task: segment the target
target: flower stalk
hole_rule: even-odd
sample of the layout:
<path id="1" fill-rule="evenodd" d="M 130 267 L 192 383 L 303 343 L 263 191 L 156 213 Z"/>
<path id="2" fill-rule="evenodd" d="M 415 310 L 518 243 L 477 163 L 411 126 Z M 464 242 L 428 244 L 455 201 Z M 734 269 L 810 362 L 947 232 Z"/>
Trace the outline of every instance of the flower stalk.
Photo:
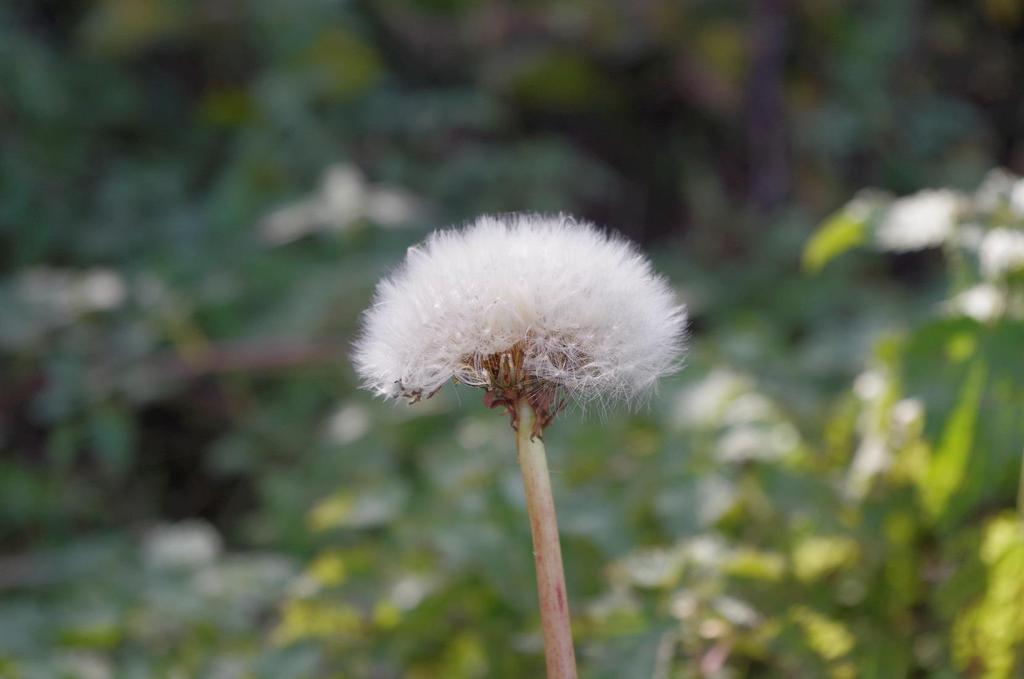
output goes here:
<path id="1" fill-rule="evenodd" d="M 519 398 L 516 403 L 516 438 L 518 458 L 522 473 L 531 528 L 538 593 L 548 679 L 575 679 L 577 675 L 556 514 L 543 440 L 536 432 L 537 415 L 527 398 Z"/>

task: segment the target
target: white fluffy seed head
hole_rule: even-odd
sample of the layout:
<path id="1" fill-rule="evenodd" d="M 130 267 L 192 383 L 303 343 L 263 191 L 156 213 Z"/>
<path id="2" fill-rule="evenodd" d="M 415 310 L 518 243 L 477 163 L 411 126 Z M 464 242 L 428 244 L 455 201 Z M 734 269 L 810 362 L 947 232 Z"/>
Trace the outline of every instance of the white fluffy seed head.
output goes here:
<path id="1" fill-rule="evenodd" d="M 435 232 L 424 243 L 409 249 L 405 262 L 396 272 L 379 283 L 373 304 L 364 314 L 362 333 L 355 345 L 354 361 L 365 387 L 385 397 L 405 397 L 413 400 L 430 395 L 451 379 L 493 390 L 500 356 L 511 356 L 519 379 L 564 393 L 580 402 L 622 400 L 635 402 L 651 392 L 658 379 L 679 369 L 684 348 L 686 313 L 663 278 L 653 272 L 650 262 L 629 243 L 567 216 L 519 215 L 483 216 L 463 228 Z"/>

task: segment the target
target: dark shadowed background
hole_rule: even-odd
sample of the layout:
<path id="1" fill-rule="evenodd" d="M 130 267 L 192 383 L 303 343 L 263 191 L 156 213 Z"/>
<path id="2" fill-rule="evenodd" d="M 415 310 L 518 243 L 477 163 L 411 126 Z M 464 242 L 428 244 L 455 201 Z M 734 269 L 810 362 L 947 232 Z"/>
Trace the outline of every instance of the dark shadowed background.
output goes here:
<path id="1" fill-rule="evenodd" d="M 376 280 L 431 230 L 488 212 L 567 211 L 637 239 L 689 305 L 693 323 L 689 363 L 640 414 L 566 412 L 548 435 L 582 675 L 587 677 L 1024 677 L 1024 186 L 1024 42 L 1024 1 L 794 0 L 713 1 L 273 0 L 11 0 L 0 5 L 0 676 L 24 678 L 534 677 L 543 667 L 528 528 L 508 424 L 471 390 L 451 388 L 417 407 L 380 403 L 358 390 L 347 351 Z"/>

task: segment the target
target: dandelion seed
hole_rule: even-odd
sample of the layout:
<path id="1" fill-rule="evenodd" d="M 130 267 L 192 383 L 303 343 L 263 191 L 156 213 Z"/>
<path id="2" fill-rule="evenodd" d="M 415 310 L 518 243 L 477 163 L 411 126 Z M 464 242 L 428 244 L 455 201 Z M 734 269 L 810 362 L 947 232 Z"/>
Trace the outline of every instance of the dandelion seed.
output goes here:
<path id="1" fill-rule="evenodd" d="M 512 416 L 530 521 L 549 679 L 575 679 L 576 669 L 557 524 L 542 433 L 561 408 L 563 394 L 582 403 L 622 401 L 634 404 L 651 393 L 658 379 L 680 368 L 687 316 L 664 279 L 654 273 L 649 262 L 630 243 L 565 216 L 510 215 L 480 218 L 463 229 L 436 232 L 421 245 L 410 248 L 402 268 L 379 284 L 373 305 L 365 313 L 362 333 L 355 345 L 354 362 L 365 387 L 384 397 L 403 397 L 412 402 L 429 397 L 450 380 L 485 389 L 485 405 L 505 408 Z"/>

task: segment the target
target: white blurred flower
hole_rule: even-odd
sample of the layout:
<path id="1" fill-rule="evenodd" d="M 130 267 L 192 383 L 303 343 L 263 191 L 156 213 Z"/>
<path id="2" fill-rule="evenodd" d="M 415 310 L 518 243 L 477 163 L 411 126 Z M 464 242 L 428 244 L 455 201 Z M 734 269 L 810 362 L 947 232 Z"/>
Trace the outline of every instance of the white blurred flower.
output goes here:
<path id="1" fill-rule="evenodd" d="M 605 620 L 617 614 L 626 613 L 636 613 L 640 606 L 632 591 L 626 584 L 622 583 L 614 586 L 602 594 L 588 601 L 586 607 L 588 619 Z"/>
<path id="2" fill-rule="evenodd" d="M 853 384 L 854 393 L 863 401 L 871 401 L 880 397 L 884 392 L 886 385 L 886 380 L 884 376 L 876 370 L 868 370 L 858 375 Z"/>
<path id="3" fill-rule="evenodd" d="M 119 273 L 110 269 L 98 268 L 87 270 L 64 269 L 45 266 L 33 266 L 16 274 L 11 284 L 3 319 L 0 323 L 0 347 L 22 347 L 40 340 L 44 334 L 75 322 L 79 318 L 90 313 L 116 310 L 123 304 L 127 295 L 127 286 Z"/>
<path id="4" fill-rule="evenodd" d="M 408 193 L 394 189 L 384 188 L 376 188 L 367 194 L 364 208 L 367 217 L 376 223 L 387 226 L 395 225 L 410 221 L 415 211 L 415 202 Z"/>
<path id="5" fill-rule="evenodd" d="M 350 403 L 340 407 L 327 421 L 327 436 L 332 442 L 343 445 L 354 442 L 366 434 L 370 426 L 370 416 L 367 409 L 357 403 Z"/>
<path id="6" fill-rule="evenodd" d="M 799 437 L 795 429 L 789 423 L 780 422 L 776 423 L 753 423 L 732 427 L 722 436 L 716 447 L 717 458 L 725 462 L 744 462 L 754 460 L 766 460 L 777 459 L 791 452 L 799 442 Z"/>
<path id="7" fill-rule="evenodd" d="M 318 216 L 323 219 L 327 226 L 340 228 L 362 215 L 362 206 L 366 198 L 369 188 L 362 172 L 353 166 L 336 165 L 328 168 L 324 174 L 318 200 L 312 204 L 318 208 Z"/>
<path id="8" fill-rule="evenodd" d="M 754 392 L 748 392 L 740 395 L 727 405 L 723 413 L 722 422 L 728 425 L 747 424 L 751 423 L 777 420 L 779 416 L 778 412 L 771 400 L 762 394 Z"/>
<path id="9" fill-rule="evenodd" d="M 675 421 L 688 425 L 707 426 L 717 424 L 731 402 L 754 388 L 754 381 L 748 377 L 725 368 L 715 368 L 699 381 L 687 387 L 680 392 L 673 410 Z"/>
<path id="10" fill-rule="evenodd" d="M 986 279 L 995 280 L 1009 273 L 1024 269 L 1024 231 L 1005 228 L 997 228 L 988 232 L 984 237 L 979 248 L 979 257 L 981 272 Z"/>
<path id="11" fill-rule="evenodd" d="M 890 444 L 894 450 L 902 449 L 919 434 L 924 421 L 925 411 L 923 402 L 916 398 L 904 398 L 895 403 L 890 411 L 891 426 L 889 434 Z"/>
<path id="12" fill-rule="evenodd" d="M 693 537 L 686 545 L 687 556 L 692 563 L 705 567 L 717 568 L 721 562 L 728 554 L 728 550 L 725 544 L 719 537 L 709 534 Z"/>
<path id="13" fill-rule="evenodd" d="M 657 588 L 673 584 L 678 577 L 685 563 L 686 555 L 684 550 L 677 548 L 660 548 L 656 547 L 635 551 L 620 561 L 619 565 L 631 584 L 638 587 L 647 588 Z"/>
<path id="14" fill-rule="evenodd" d="M 996 168 L 988 172 L 973 196 L 975 208 L 985 213 L 992 213 L 1000 209 L 1011 197 L 1015 187 L 1019 182 L 1018 178 L 1012 173 L 1002 168 Z"/>
<path id="15" fill-rule="evenodd" d="M 846 479 L 846 491 L 852 497 L 863 497 L 869 489 L 871 481 L 878 475 L 885 471 L 891 465 L 892 459 L 884 435 L 878 432 L 869 432 L 862 440 L 855 454 Z"/>
<path id="16" fill-rule="evenodd" d="M 1018 178 L 1010 191 L 1009 200 L 1009 205 L 1012 212 L 1018 217 L 1024 217 L 1024 179 Z"/>
<path id="17" fill-rule="evenodd" d="M 1001 316 L 1006 311 L 1006 297 L 1003 291 L 990 283 L 980 283 L 956 295 L 944 305 L 948 313 L 970 317 L 980 322 L 989 322 Z"/>
<path id="18" fill-rule="evenodd" d="M 201 521 L 186 521 L 181 523 L 159 526 L 149 531 L 144 538 L 142 548 L 144 562 L 151 568 L 162 569 L 193 569 L 208 565 L 216 560 L 222 551 L 222 541 L 218 532 L 210 525 Z"/>
<path id="19" fill-rule="evenodd" d="M 693 616 L 698 612 L 700 605 L 700 601 L 697 596 L 688 590 L 680 590 L 675 593 L 670 601 L 669 608 L 670 614 L 680 620 L 685 620 Z"/>
<path id="20" fill-rule="evenodd" d="M 942 189 L 940 190 L 927 190 L 896 200 L 890 207 L 875 231 L 875 240 L 879 247 L 887 251 L 901 252 L 917 250 L 942 245 L 953 233 L 961 201 L 961 196 L 952 190 Z"/>
<path id="21" fill-rule="evenodd" d="M 389 599 L 399 610 L 410 610 L 416 607 L 442 584 L 437 578 L 424 575 L 413 575 L 404 575 L 391 586 Z"/>
<path id="22" fill-rule="evenodd" d="M 126 295 L 126 288 L 123 280 L 119 274 L 113 271 L 105 269 L 88 271 L 79 282 L 77 291 L 79 304 L 85 308 L 99 310 L 108 310 L 116 308 L 122 304 Z"/>
<path id="23" fill-rule="evenodd" d="M 409 221 L 419 208 L 418 202 L 410 193 L 397 189 L 369 184 L 359 169 L 349 165 L 333 165 L 326 170 L 319 190 L 306 198 L 276 210 L 264 219 L 260 226 L 263 238 L 272 245 L 281 245 L 319 231 L 343 231 L 350 228 L 360 220 L 366 218 L 381 226 L 388 227 L 400 225 Z"/>
<path id="24" fill-rule="evenodd" d="M 892 408 L 891 415 L 894 425 L 901 428 L 906 429 L 916 422 L 920 421 L 924 416 L 924 405 L 920 399 L 912 398 L 904 398 L 895 403 Z"/>
<path id="25" fill-rule="evenodd" d="M 862 437 L 847 474 L 846 483 L 846 492 L 852 497 L 862 497 L 869 490 L 872 479 L 890 467 L 891 461 L 886 429 L 880 425 L 882 419 L 881 414 L 886 406 L 885 396 L 889 387 L 889 381 L 883 373 L 875 369 L 869 369 L 858 375 L 854 382 L 853 392 L 864 404 L 864 409 L 860 414 L 857 427 Z"/>
<path id="26" fill-rule="evenodd" d="M 728 595 L 724 595 L 717 598 L 713 604 L 715 608 L 726 620 L 735 625 L 749 627 L 755 625 L 760 621 L 761 617 L 755 609 L 748 603 L 738 598 Z"/>
<path id="27" fill-rule="evenodd" d="M 725 636 L 729 631 L 729 626 L 725 621 L 715 618 L 709 618 L 700 622 L 698 626 L 698 634 L 705 639 L 716 639 Z M 701 674 L 706 674 L 703 670 Z"/>
<path id="28" fill-rule="evenodd" d="M 83 271 L 66 270 L 48 267 L 35 267 L 27 270 L 18 277 L 16 285 L 19 298 L 28 304 L 62 322 L 70 322 L 82 314 L 97 311 L 107 311 L 115 309 L 123 303 L 126 297 L 126 287 L 121 275 L 110 269 L 100 268 Z"/>
<path id="29" fill-rule="evenodd" d="M 373 305 L 364 314 L 363 330 L 354 348 L 355 365 L 366 387 L 385 397 L 405 397 L 412 401 L 429 396 L 450 380 L 487 389 L 489 398 L 504 399 L 515 393 L 550 404 L 555 392 L 563 392 L 581 401 L 635 400 L 652 391 L 658 378 L 679 369 L 687 316 L 664 279 L 653 272 L 649 261 L 629 243 L 565 216 L 507 215 L 481 217 L 463 229 L 436 232 L 421 245 L 410 248 L 402 268 L 379 284 Z"/>
<path id="30" fill-rule="evenodd" d="M 55 663 L 57 676 L 66 677 L 73 677 L 77 679 L 109 679 L 115 676 L 110 661 L 100 655 L 85 651 L 71 651 L 59 655 Z"/>

